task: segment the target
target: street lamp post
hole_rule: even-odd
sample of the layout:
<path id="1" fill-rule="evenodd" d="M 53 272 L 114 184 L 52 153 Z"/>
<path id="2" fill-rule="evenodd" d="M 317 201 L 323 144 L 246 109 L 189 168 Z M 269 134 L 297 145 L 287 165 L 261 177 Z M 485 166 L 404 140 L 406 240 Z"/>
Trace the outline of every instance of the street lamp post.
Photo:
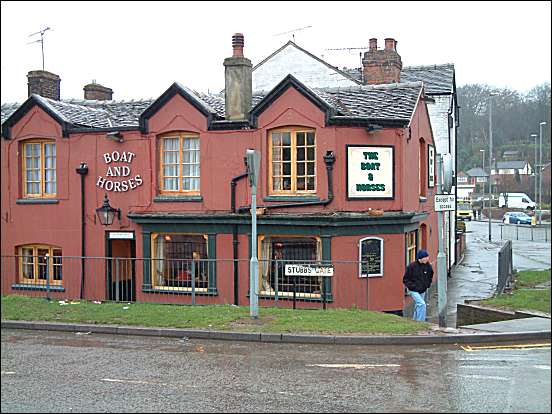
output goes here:
<path id="1" fill-rule="evenodd" d="M 489 197 L 488 220 L 488 238 L 490 242 L 492 239 L 491 218 L 492 220 L 492 184 L 491 180 L 492 162 L 492 148 L 493 140 L 492 117 L 492 108 L 493 96 L 498 95 L 495 93 L 490 93 L 489 98 L 489 166 L 490 170 L 489 179 Z"/>
<path id="2" fill-rule="evenodd" d="M 535 142 L 534 149 L 534 166 L 533 170 L 534 180 L 534 200 L 537 201 L 537 182 L 538 178 L 537 173 L 537 134 L 531 134 L 531 137 L 533 137 Z"/>
<path id="3" fill-rule="evenodd" d="M 540 122 L 539 126 L 540 126 L 539 150 L 539 163 L 538 167 L 539 175 L 539 199 L 538 204 L 539 208 L 538 217 L 538 225 L 543 224 L 541 223 L 542 211 L 542 134 L 543 126 L 546 125 L 546 122 Z"/>

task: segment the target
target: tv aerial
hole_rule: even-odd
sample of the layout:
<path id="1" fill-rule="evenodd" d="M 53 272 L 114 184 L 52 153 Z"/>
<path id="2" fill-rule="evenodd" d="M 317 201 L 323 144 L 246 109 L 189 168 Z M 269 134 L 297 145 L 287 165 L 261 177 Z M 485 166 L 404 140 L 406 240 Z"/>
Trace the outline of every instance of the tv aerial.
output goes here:
<path id="1" fill-rule="evenodd" d="M 49 27 L 47 27 L 35 33 L 29 35 L 28 37 L 31 37 L 40 34 L 40 39 L 27 43 L 28 44 L 37 43 L 41 43 L 42 55 L 42 69 L 43 71 L 45 67 L 44 64 L 44 54 L 43 37 L 45 32 L 49 30 L 53 30 Z"/>
<path id="2" fill-rule="evenodd" d="M 293 42 L 295 42 L 295 32 L 307 29 L 313 27 L 310 25 L 308 26 L 298 28 L 288 31 L 272 35 L 275 36 L 273 37 L 284 35 L 291 33 L 293 33 L 292 36 Z"/>

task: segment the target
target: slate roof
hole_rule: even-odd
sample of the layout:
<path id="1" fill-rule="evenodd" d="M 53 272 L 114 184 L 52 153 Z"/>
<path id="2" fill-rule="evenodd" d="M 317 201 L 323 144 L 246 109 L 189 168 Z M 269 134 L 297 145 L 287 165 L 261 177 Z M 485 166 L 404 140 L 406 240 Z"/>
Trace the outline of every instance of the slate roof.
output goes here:
<path id="1" fill-rule="evenodd" d="M 426 94 L 444 94 L 453 92 L 454 84 L 454 64 L 446 63 L 448 64 L 433 65 L 415 66 L 403 67 L 401 73 L 400 82 L 415 82 L 420 81 L 424 82 Z M 361 68 L 343 68 L 342 71 L 359 82 L 362 82 L 362 75 Z"/>
<path id="2" fill-rule="evenodd" d="M 333 108 L 335 115 L 342 117 L 399 120 L 409 121 L 414 110 L 422 87 L 421 82 L 409 83 L 374 85 L 360 85 L 353 87 L 342 88 L 308 89 Z M 58 101 L 34 95 L 40 102 L 57 114 L 60 118 L 76 127 L 93 128 L 103 128 L 138 127 L 140 115 L 156 100 L 151 99 L 124 101 L 107 101 L 72 99 Z M 209 112 L 214 113 L 220 120 L 225 118 L 224 94 L 210 94 L 198 93 L 186 88 L 186 92 Z M 21 104 L 4 104 L 1 106 L 2 124 L 18 109 Z M 252 97 L 252 109 L 266 96 L 257 94 Z"/>
<path id="3" fill-rule="evenodd" d="M 528 161 L 522 161 L 516 160 L 514 161 L 499 161 L 496 163 L 497 169 L 522 169 L 526 166 L 527 162 Z M 493 168 L 495 168 L 494 165 Z"/>
<path id="4" fill-rule="evenodd" d="M 475 167 L 467 171 L 466 174 L 470 176 L 471 177 L 488 177 L 489 174 L 479 167 Z"/>

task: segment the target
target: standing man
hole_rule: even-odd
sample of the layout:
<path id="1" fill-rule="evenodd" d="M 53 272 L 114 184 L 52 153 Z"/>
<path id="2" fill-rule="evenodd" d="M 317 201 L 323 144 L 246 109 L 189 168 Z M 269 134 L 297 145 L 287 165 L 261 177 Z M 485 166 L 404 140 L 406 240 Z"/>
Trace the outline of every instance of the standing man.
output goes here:
<path id="1" fill-rule="evenodd" d="M 403 283 L 407 289 L 407 293 L 413 298 L 415 305 L 413 316 L 413 320 L 425 321 L 426 317 L 426 313 L 425 292 L 431 285 L 434 272 L 429 260 L 429 254 L 424 250 L 417 251 L 416 260 L 408 265 L 403 278 Z"/>

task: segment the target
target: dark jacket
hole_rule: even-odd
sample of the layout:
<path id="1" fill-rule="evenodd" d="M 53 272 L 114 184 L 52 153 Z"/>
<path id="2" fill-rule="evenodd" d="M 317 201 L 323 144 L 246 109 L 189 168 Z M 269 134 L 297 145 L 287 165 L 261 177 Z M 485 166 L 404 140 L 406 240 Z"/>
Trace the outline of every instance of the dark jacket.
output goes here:
<path id="1" fill-rule="evenodd" d="M 403 278 L 403 283 L 409 290 L 414 291 L 421 293 L 425 292 L 431 285 L 434 272 L 432 267 L 430 263 L 423 264 L 416 260 L 408 265 Z"/>

